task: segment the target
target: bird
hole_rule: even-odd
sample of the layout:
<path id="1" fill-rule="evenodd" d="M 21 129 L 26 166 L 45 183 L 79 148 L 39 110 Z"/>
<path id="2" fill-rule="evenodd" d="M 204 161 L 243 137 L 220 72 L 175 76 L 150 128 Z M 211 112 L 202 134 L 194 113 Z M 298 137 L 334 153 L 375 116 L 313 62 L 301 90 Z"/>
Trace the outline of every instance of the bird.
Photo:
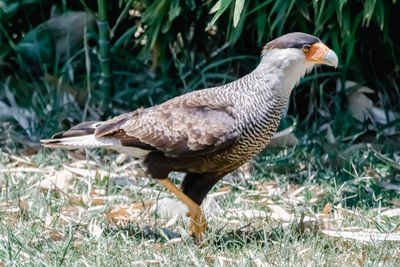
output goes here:
<path id="1" fill-rule="evenodd" d="M 300 79 L 318 65 L 338 66 L 338 58 L 335 52 L 322 43 L 320 39 L 312 35 L 300 32 L 292 32 L 279 37 L 267 43 L 262 50 L 260 62 L 253 71 L 237 80 L 220 86 L 189 92 L 148 108 L 140 108 L 104 121 L 90 121 L 81 123 L 64 132 L 55 134 L 51 139 L 40 140 L 45 147 L 66 149 L 105 148 L 129 155 L 142 160 L 142 164 L 149 177 L 156 179 L 187 206 L 190 219 L 189 233 L 194 234 L 196 241 L 203 242 L 207 223 L 200 206 L 207 194 L 219 180 L 251 159 L 267 145 L 276 131 L 284 109 L 288 102 L 291 92 Z M 173 171 L 186 173 L 180 187 L 171 182 L 167 175 Z"/>

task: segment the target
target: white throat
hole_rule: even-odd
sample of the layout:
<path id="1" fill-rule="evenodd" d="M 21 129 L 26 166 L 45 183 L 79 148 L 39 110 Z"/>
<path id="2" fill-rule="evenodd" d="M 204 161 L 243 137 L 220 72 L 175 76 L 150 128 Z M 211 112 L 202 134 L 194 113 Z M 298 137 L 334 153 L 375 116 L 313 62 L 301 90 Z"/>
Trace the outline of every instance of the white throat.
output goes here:
<path id="1" fill-rule="evenodd" d="M 290 48 L 286 49 L 274 49 L 267 51 L 263 53 L 261 61 L 259 65 L 260 71 L 265 71 L 277 75 L 279 80 L 280 88 L 275 88 L 279 93 L 286 97 L 289 97 L 292 90 L 304 75 L 312 70 L 314 63 L 306 61 L 304 56 L 300 49 Z"/>

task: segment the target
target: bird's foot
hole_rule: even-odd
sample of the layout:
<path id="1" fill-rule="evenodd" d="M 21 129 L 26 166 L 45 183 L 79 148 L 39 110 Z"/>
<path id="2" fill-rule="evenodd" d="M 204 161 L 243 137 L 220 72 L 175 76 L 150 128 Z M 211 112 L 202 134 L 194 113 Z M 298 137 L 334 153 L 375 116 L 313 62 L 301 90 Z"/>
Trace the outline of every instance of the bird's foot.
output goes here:
<path id="1" fill-rule="evenodd" d="M 200 206 L 191 199 L 167 179 L 160 179 L 159 181 L 168 189 L 178 197 L 187 207 L 189 211 L 187 214 L 188 217 L 191 217 L 191 223 L 189 229 L 189 233 L 191 236 L 194 232 L 196 242 L 200 243 L 203 239 L 203 235 L 207 227 L 207 223 L 204 216 L 201 211 Z"/>
<path id="2" fill-rule="evenodd" d="M 188 217 L 191 217 L 191 222 L 189 228 L 189 234 L 193 236 L 194 233 L 196 242 L 201 243 L 203 240 L 203 235 L 205 231 L 207 228 L 207 223 L 203 214 L 199 206 L 197 204 L 197 207 L 193 205 L 187 214 Z"/>

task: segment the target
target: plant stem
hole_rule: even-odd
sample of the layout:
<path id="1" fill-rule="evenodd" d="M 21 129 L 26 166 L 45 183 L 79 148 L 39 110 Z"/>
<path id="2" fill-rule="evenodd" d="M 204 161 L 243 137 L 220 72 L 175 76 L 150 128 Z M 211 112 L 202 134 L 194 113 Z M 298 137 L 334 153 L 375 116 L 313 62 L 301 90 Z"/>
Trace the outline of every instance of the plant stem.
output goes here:
<path id="1" fill-rule="evenodd" d="M 110 50 L 110 38 L 109 23 L 107 19 L 107 9 L 106 0 L 98 0 L 98 14 L 97 21 L 99 32 L 99 57 L 101 73 L 101 77 L 99 83 L 101 92 L 103 93 L 105 102 L 104 103 L 106 107 L 111 96 L 112 91 L 111 82 L 111 77 L 112 73 L 111 73 Z"/>

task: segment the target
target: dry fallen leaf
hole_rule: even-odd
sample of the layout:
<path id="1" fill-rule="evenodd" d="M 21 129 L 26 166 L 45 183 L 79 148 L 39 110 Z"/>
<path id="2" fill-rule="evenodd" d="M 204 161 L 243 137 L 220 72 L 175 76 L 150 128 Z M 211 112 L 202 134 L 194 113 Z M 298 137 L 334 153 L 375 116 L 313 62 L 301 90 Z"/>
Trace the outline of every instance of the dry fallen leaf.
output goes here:
<path id="1" fill-rule="evenodd" d="M 380 124 L 382 124 L 384 125 L 394 121 L 400 118 L 400 114 L 392 111 L 390 110 L 385 110 L 382 108 L 373 106 L 370 110 L 371 115 L 374 121 Z"/>
<path id="2" fill-rule="evenodd" d="M 3 152 L 3 155 L 6 155 L 12 159 L 19 165 L 25 164 L 26 165 L 36 167 L 38 166 L 32 162 L 28 157 L 22 158 L 15 155 L 9 154 L 7 154 Z"/>
<path id="3" fill-rule="evenodd" d="M 74 212 L 78 212 L 80 207 L 76 206 L 71 206 L 63 205 L 62 207 L 61 205 L 61 210 L 62 214 L 69 216 L 71 216 Z"/>
<path id="4" fill-rule="evenodd" d="M 127 202 L 129 201 L 129 197 L 125 196 L 117 195 L 114 195 L 110 196 L 99 196 L 87 197 L 83 196 L 82 199 L 82 200 L 85 205 L 92 206 L 94 205 L 95 206 L 105 205 L 106 203 L 118 201 Z"/>
<path id="5" fill-rule="evenodd" d="M 119 165 L 120 165 L 125 162 L 128 157 L 129 156 L 123 153 L 122 153 L 118 155 L 115 161 L 116 164 Z"/>
<path id="6" fill-rule="evenodd" d="M 10 210 L 6 211 L 2 210 L 2 216 L 0 217 L 0 221 L 6 224 L 11 226 L 17 224 L 19 220 L 20 215 L 19 212 L 19 208 L 14 209 L 16 210 Z"/>
<path id="7" fill-rule="evenodd" d="M 63 152 L 69 157 L 67 158 L 69 158 L 75 161 L 86 161 L 86 155 L 85 150 L 78 150 L 68 151 L 69 150 Z"/>
<path id="8" fill-rule="evenodd" d="M 328 236 L 345 239 L 350 239 L 355 240 L 372 243 L 387 241 L 394 241 L 399 242 L 400 240 L 400 234 L 398 233 L 382 233 L 378 232 L 373 229 L 363 229 L 363 231 L 338 231 L 326 230 L 322 230 L 322 233 Z"/>
<path id="9" fill-rule="evenodd" d="M 284 189 L 280 187 L 277 186 L 276 182 L 271 181 L 267 181 L 269 182 L 260 183 L 256 184 L 256 189 L 258 194 L 265 193 L 266 193 L 267 196 L 282 195 L 284 193 Z"/>
<path id="10" fill-rule="evenodd" d="M 109 172 L 107 172 L 95 169 L 91 169 L 91 170 L 80 168 L 76 168 L 65 165 L 63 165 L 64 168 L 72 173 L 82 177 L 94 177 L 98 174 L 100 174 L 102 176 L 108 176 L 109 174 Z"/>
<path id="11" fill-rule="evenodd" d="M 229 192 L 231 190 L 231 186 L 229 185 L 227 185 L 223 187 L 218 189 L 217 192 Z"/>
<path id="12" fill-rule="evenodd" d="M 253 267 L 267 267 L 272 266 L 272 265 L 266 262 L 263 262 L 260 258 L 256 258 L 253 263 Z"/>
<path id="13" fill-rule="evenodd" d="M 340 206 L 341 205 L 337 205 L 333 207 L 336 211 L 340 211 L 342 213 L 346 213 L 352 215 L 356 217 L 363 218 L 363 219 L 368 221 L 373 222 L 373 219 L 361 214 L 360 213 L 353 210 L 346 209 Z"/>
<path id="14" fill-rule="evenodd" d="M 0 211 L 1 213 L 0 220 L 4 222 L 9 225 L 15 225 L 19 220 L 22 212 L 26 212 L 29 211 L 30 205 L 26 200 L 25 202 L 26 196 L 24 196 L 14 200 L 0 202 Z"/>
<path id="15" fill-rule="evenodd" d="M 222 256 L 209 255 L 211 256 L 205 256 L 204 259 L 208 264 L 216 266 L 238 266 L 239 262 L 240 261 Z"/>
<path id="16" fill-rule="evenodd" d="M 54 189 L 58 190 L 66 195 L 68 192 L 72 187 L 73 175 L 70 171 L 64 170 L 61 171 L 56 172 L 52 175 L 48 175 L 45 179 L 40 182 L 40 187 L 42 191 L 47 192 L 47 190 Z"/>
<path id="17" fill-rule="evenodd" d="M 348 104 L 351 115 L 358 121 L 363 122 L 368 118 L 369 118 L 376 123 L 385 125 L 396 120 L 400 118 L 400 114 L 396 112 L 389 110 L 385 110 L 380 107 L 374 106 L 373 102 L 366 94 L 375 93 L 372 89 L 367 87 L 358 85 L 353 81 L 345 81 L 345 88 L 350 90 L 353 87 L 359 87 L 353 92 L 348 95 Z M 390 127 L 384 130 L 385 134 L 390 135 L 396 133 L 395 127 Z M 375 129 L 375 126 L 371 124 L 369 128 Z"/>
<path id="18" fill-rule="evenodd" d="M 267 215 L 275 220 L 279 221 L 288 222 L 292 221 L 294 217 L 293 215 L 289 213 L 280 206 L 272 204 L 268 204 L 266 205 L 271 211 L 272 212 Z"/>
<path id="19" fill-rule="evenodd" d="M 322 214 L 326 215 L 330 214 L 331 211 L 333 206 L 332 203 L 327 203 L 324 207 L 322 211 Z"/>
<path id="20" fill-rule="evenodd" d="M 48 228 L 46 227 L 44 234 L 46 240 L 57 241 L 61 241 L 63 239 L 64 235 L 56 230 L 54 229 Z"/>
<path id="21" fill-rule="evenodd" d="M 267 213 L 263 211 L 259 210 L 251 209 L 245 210 L 233 209 L 229 209 L 228 208 L 226 217 L 229 218 L 234 218 L 236 217 L 241 218 L 245 218 L 249 220 L 251 219 L 258 218 L 265 218 L 267 217 Z"/>
<path id="22" fill-rule="evenodd" d="M 95 197 L 91 199 L 91 204 L 97 206 L 106 204 L 105 203 L 104 198 L 100 197 Z"/>
<path id="23" fill-rule="evenodd" d="M 329 144 L 336 144 L 337 142 L 332 130 L 330 125 L 328 125 L 326 135 L 326 139 Z"/>
<path id="24" fill-rule="evenodd" d="M 296 136 L 293 134 L 294 128 L 295 127 L 291 126 L 274 134 L 274 135 L 271 139 L 270 143 L 268 144 L 267 148 L 280 147 L 286 146 L 288 147 L 292 147 L 298 144 L 299 142 Z"/>
<path id="25" fill-rule="evenodd" d="M 383 211 L 380 215 L 382 216 L 393 217 L 400 216 L 400 208 L 394 208 L 396 209 L 391 209 Z"/>
<path id="26" fill-rule="evenodd" d="M 8 168 L 0 169 L 0 173 L 31 173 L 29 172 L 36 173 L 40 173 L 44 172 L 40 169 L 35 167 L 18 167 L 16 168 Z"/>
<path id="27" fill-rule="evenodd" d="M 46 226 L 43 232 L 36 238 L 30 241 L 29 243 L 32 247 L 32 245 L 36 245 L 44 241 L 48 241 L 55 242 L 63 240 L 65 237 L 65 235 L 56 230 Z"/>
<path id="28" fill-rule="evenodd" d="M 73 205 L 78 206 L 83 206 L 84 204 L 83 200 L 81 196 L 72 196 L 69 198 L 69 202 Z"/>
<path id="29" fill-rule="evenodd" d="M 224 212 L 220 205 L 216 202 L 216 198 L 226 194 L 229 192 L 216 192 L 210 194 L 204 199 L 202 205 L 201 203 L 201 208 L 204 213 L 205 217 L 210 221 L 216 217 L 218 217 L 223 216 Z"/>
<path id="30" fill-rule="evenodd" d="M 139 261 L 130 262 L 129 264 L 131 266 L 162 266 L 162 261 L 158 260 L 141 260 Z"/>
<path id="31" fill-rule="evenodd" d="M 369 117 L 370 113 L 370 109 L 373 107 L 373 103 L 371 99 L 366 96 L 365 93 L 373 93 L 375 92 L 371 89 L 367 87 L 360 86 L 359 88 L 349 95 L 348 96 L 348 105 L 352 116 L 357 120 L 361 122 L 363 122 L 365 119 Z M 347 89 L 356 86 L 358 84 L 353 81 L 346 81 L 345 84 L 345 88 Z"/>
<path id="32" fill-rule="evenodd" d="M 168 218 L 178 216 L 179 217 L 185 218 L 188 211 L 186 205 L 182 202 L 176 199 L 168 198 L 162 198 L 156 202 L 156 206 L 155 206 L 157 214 L 161 216 L 163 218 L 167 217 Z"/>
<path id="33" fill-rule="evenodd" d="M 306 186 L 302 186 L 298 188 L 294 191 L 289 194 L 288 197 L 295 197 L 306 189 L 308 188 Z"/>
<path id="34" fill-rule="evenodd" d="M 151 202 L 143 203 L 138 203 L 127 205 L 120 205 L 113 207 L 111 211 L 106 213 L 107 218 L 118 226 L 122 226 L 122 227 L 126 226 L 126 224 L 130 222 L 135 221 L 138 219 L 140 220 L 141 214 L 148 209 L 149 209 L 154 205 L 154 201 L 149 201 Z"/>
<path id="35" fill-rule="evenodd" d="M 29 203 L 25 201 L 20 198 L 18 200 L 18 205 L 21 211 L 25 212 L 29 210 Z"/>
<path id="36" fill-rule="evenodd" d="M 96 224 L 95 220 L 92 220 L 89 225 L 88 227 L 89 233 L 97 239 L 101 236 L 103 232 L 103 228 L 102 228 L 97 224 Z"/>

